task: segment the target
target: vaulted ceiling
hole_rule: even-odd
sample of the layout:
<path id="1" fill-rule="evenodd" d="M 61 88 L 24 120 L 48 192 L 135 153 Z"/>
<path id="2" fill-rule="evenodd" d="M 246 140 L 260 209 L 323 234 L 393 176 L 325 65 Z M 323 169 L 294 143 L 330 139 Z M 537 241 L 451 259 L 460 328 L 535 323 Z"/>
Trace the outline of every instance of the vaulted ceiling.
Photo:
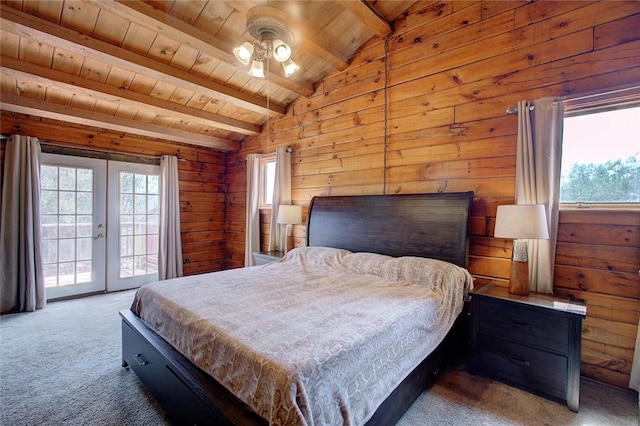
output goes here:
<path id="1" fill-rule="evenodd" d="M 329 73 L 346 68 L 356 50 L 375 35 L 383 37 L 391 31 L 391 23 L 411 6 L 415 1 L 392 0 L 288 1 L 157 0 L 135 1 L 113 0 L 4 0 L 0 6 L 1 36 L 1 110 L 177 142 L 206 146 L 224 151 L 236 151 L 244 138 L 259 133 L 267 118 L 281 118 L 289 104 L 300 96 L 310 96 L 314 91 L 314 84 Z M 288 79 L 272 59 L 265 79 L 248 76 L 248 67 L 237 61 L 232 52 L 234 47 L 252 38 L 246 31 L 246 14 L 253 6 L 268 4 L 285 13 L 295 62 L 301 69 Z"/>

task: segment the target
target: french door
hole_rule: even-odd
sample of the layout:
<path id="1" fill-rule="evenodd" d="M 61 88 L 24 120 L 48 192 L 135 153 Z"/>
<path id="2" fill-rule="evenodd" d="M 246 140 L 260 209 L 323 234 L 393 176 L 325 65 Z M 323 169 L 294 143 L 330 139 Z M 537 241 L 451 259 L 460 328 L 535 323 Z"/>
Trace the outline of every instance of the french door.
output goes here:
<path id="1" fill-rule="evenodd" d="M 41 208 L 43 251 L 43 262 L 47 300 L 89 293 L 134 288 L 157 279 L 159 167 L 53 154 L 42 154 L 41 179 Z"/>

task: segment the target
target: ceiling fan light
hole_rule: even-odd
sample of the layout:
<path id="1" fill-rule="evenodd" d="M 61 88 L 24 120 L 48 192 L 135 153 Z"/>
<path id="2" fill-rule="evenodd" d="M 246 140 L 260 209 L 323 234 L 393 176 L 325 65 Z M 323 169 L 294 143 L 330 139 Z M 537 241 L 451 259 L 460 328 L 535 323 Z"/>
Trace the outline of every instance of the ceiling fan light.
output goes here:
<path id="1" fill-rule="evenodd" d="M 276 61 L 281 63 L 286 61 L 290 59 L 291 55 L 291 49 L 283 40 L 277 39 L 273 41 L 272 47 L 273 57 Z"/>
<path id="2" fill-rule="evenodd" d="M 289 57 L 289 59 L 281 63 L 286 77 L 288 77 L 295 73 L 295 72 L 299 70 L 300 67 L 291 59 Z"/>
<path id="3" fill-rule="evenodd" d="M 254 77 L 261 78 L 265 78 L 264 69 L 264 65 L 262 61 L 260 60 L 254 59 L 251 64 L 250 71 L 249 69 L 249 74 Z"/>
<path id="4" fill-rule="evenodd" d="M 249 42 L 244 42 L 243 44 L 233 49 L 233 52 L 236 58 L 239 61 L 245 65 L 249 64 L 250 59 L 253 54 L 254 50 L 253 44 Z"/>

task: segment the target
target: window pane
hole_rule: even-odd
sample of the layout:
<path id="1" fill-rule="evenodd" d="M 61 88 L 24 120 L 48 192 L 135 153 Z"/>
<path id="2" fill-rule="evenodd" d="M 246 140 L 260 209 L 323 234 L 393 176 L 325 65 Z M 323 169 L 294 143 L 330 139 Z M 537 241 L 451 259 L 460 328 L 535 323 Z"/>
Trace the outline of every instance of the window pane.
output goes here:
<path id="1" fill-rule="evenodd" d="M 92 214 L 93 200 L 93 193 L 89 192 L 77 192 L 77 213 L 80 214 L 88 214 L 88 215 Z"/>
<path id="2" fill-rule="evenodd" d="M 41 215 L 42 227 L 42 239 L 53 239 L 57 238 L 58 234 L 58 219 L 57 215 Z"/>
<path id="3" fill-rule="evenodd" d="M 148 193 L 151 194 L 159 194 L 159 176 L 157 175 L 151 175 L 149 176 L 148 177 Z"/>
<path id="4" fill-rule="evenodd" d="M 120 242 L 120 255 L 123 256 L 131 256 L 133 253 L 133 237 L 129 236 L 125 237 L 121 237 Z"/>
<path id="5" fill-rule="evenodd" d="M 560 202 L 567 203 L 619 203 L 640 202 L 640 146 L 638 142 L 640 133 L 640 107 L 630 108 L 565 117 L 563 142 Z"/>
<path id="6" fill-rule="evenodd" d="M 146 180 L 146 175 L 135 174 L 135 192 L 138 193 L 146 193 L 147 189 Z"/>
<path id="7" fill-rule="evenodd" d="M 49 287 L 57 285 L 58 266 L 56 262 L 51 264 L 45 264 L 43 268 L 45 283 L 45 287 Z"/>
<path id="8" fill-rule="evenodd" d="M 157 214 L 159 213 L 158 206 L 158 201 L 159 199 L 157 195 L 149 195 L 148 198 L 148 213 L 153 214 Z"/>
<path id="9" fill-rule="evenodd" d="M 120 218 L 120 235 L 126 236 L 131 235 L 133 235 L 133 216 L 131 215 L 121 215 Z"/>
<path id="10" fill-rule="evenodd" d="M 74 261 L 75 259 L 75 245 L 76 239 L 65 239 L 63 240 L 59 240 L 59 262 Z"/>
<path id="11" fill-rule="evenodd" d="M 274 160 L 263 165 L 262 182 L 262 186 L 263 204 L 268 205 L 272 204 L 274 190 L 275 176 L 275 171 L 276 165 Z"/>
<path id="12" fill-rule="evenodd" d="M 76 262 L 76 282 L 79 283 L 91 282 L 92 276 L 92 261 L 82 261 L 80 262 Z"/>
<path id="13" fill-rule="evenodd" d="M 77 191 L 93 192 L 93 170 L 89 169 L 77 169 Z"/>
<path id="14" fill-rule="evenodd" d="M 123 193 L 133 193 L 133 174 L 131 173 L 121 173 L 120 175 L 121 187 L 120 192 Z"/>
<path id="15" fill-rule="evenodd" d="M 41 168 L 41 189 L 56 190 L 58 189 L 58 167 L 52 166 L 46 166 L 42 165 Z"/>
<path id="16" fill-rule="evenodd" d="M 59 218 L 59 238 L 74 238 L 76 235 L 76 217 L 73 215 L 60 215 Z"/>
<path id="17" fill-rule="evenodd" d="M 54 215 L 58 213 L 58 191 L 53 191 L 41 190 L 41 214 L 52 214 Z"/>
<path id="18" fill-rule="evenodd" d="M 135 195 L 135 203 L 134 212 L 137 214 L 144 214 L 147 212 L 146 208 L 146 195 Z"/>
<path id="19" fill-rule="evenodd" d="M 59 172 L 59 190 L 67 190 L 76 191 L 76 168 L 60 167 Z"/>
<path id="20" fill-rule="evenodd" d="M 47 264 L 48 263 L 53 263 L 57 262 L 57 250 L 58 244 L 57 240 L 43 240 L 42 244 L 43 256 L 43 263 Z"/>
<path id="21" fill-rule="evenodd" d="M 77 260 L 92 260 L 92 239 L 87 238 L 76 239 L 77 243 Z"/>
<path id="22" fill-rule="evenodd" d="M 92 216 L 88 215 L 77 215 L 77 237 L 92 237 Z"/>
<path id="23" fill-rule="evenodd" d="M 120 213 L 123 214 L 132 214 L 133 212 L 133 195 L 123 194 L 121 194 L 120 199 Z"/>
<path id="24" fill-rule="evenodd" d="M 76 211 L 76 192 L 66 192 L 68 191 L 62 192 L 62 190 L 59 194 L 59 212 L 62 214 L 74 214 Z"/>

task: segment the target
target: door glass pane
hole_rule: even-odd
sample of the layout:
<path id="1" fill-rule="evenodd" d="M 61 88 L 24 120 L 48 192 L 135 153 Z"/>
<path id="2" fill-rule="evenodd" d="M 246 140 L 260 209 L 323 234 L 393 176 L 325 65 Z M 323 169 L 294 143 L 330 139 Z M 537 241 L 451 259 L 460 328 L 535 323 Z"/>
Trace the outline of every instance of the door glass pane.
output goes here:
<path id="1" fill-rule="evenodd" d="M 119 274 L 120 278 L 157 274 L 158 219 L 158 212 L 159 176 L 152 174 L 120 172 L 119 177 L 120 199 L 119 213 L 120 233 Z"/>
<path id="2" fill-rule="evenodd" d="M 41 194 L 43 255 L 45 282 L 46 288 L 85 283 L 92 281 L 93 242 L 92 238 L 93 218 L 93 170 L 85 168 L 44 165 L 41 168 Z"/>

